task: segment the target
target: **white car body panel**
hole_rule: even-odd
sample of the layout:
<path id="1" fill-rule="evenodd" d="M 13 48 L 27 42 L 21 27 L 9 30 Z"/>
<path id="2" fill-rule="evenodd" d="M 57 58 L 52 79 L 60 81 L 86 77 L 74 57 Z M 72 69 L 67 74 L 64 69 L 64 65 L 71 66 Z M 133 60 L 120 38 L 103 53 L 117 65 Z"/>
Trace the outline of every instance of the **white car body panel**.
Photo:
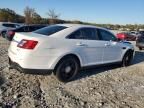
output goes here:
<path id="1" fill-rule="evenodd" d="M 14 62 L 18 64 L 23 68 L 30 69 L 54 69 L 58 62 L 65 56 L 69 54 L 71 54 L 75 55 L 79 58 L 81 67 L 109 63 L 122 61 L 122 58 L 127 50 L 129 49 L 133 49 L 133 46 L 129 44 L 125 44 L 121 42 L 99 41 L 101 40 L 84 40 L 78 39 L 80 40 L 72 39 L 66 39 L 66 37 L 74 31 L 82 27 L 86 27 L 83 25 L 66 25 L 64 26 L 69 26 L 69 28 L 65 30 L 63 30 L 50 36 L 47 36 L 34 33 L 16 33 L 12 42 L 9 48 L 8 54 L 10 59 Z M 23 39 L 26 39 L 38 41 L 38 45 L 32 50 L 25 49 L 19 48 L 17 47 L 18 43 Z M 94 26 L 85 26 L 88 27 L 93 27 L 94 29 Z M 126 49 L 122 49 L 122 47 L 126 47 Z M 107 46 L 106 44 L 110 44 L 110 47 L 109 45 Z"/>

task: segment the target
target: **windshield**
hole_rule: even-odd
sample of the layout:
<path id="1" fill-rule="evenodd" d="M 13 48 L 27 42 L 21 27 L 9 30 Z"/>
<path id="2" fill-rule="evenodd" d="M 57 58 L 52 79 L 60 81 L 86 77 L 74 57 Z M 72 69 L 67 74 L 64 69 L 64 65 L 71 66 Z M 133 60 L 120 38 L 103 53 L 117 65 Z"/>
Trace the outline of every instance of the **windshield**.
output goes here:
<path id="1" fill-rule="evenodd" d="M 43 35 L 47 35 L 48 36 L 58 32 L 67 28 L 68 27 L 56 25 L 52 25 L 52 26 L 45 27 L 41 29 L 34 31 L 34 33 L 42 34 Z"/>

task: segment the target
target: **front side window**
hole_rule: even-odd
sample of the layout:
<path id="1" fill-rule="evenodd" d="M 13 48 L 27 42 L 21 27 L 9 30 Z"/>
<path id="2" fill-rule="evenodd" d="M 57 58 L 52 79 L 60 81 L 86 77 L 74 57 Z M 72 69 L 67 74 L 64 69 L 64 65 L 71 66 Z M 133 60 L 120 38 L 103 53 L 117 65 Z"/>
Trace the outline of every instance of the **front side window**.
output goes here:
<path id="1" fill-rule="evenodd" d="M 68 27 L 56 25 L 52 25 L 52 26 L 45 27 L 37 30 L 33 32 L 38 34 L 47 35 L 48 36 L 58 32 L 67 28 Z"/>
<path id="2" fill-rule="evenodd" d="M 116 41 L 117 39 L 113 34 L 105 30 L 100 29 L 99 31 L 100 37 L 101 35 L 101 40 L 108 41 Z"/>

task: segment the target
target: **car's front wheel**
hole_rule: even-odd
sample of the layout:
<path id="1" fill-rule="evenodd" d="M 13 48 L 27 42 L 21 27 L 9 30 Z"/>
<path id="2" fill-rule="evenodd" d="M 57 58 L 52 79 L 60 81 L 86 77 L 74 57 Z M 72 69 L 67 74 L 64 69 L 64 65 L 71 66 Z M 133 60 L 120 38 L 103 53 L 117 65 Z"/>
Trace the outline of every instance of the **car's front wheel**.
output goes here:
<path id="1" fill-rule="evenodd" d="M 133 57 L 133 53 L 130 51 L 126 53 L 123 58 L 122 62 L 122 66 L 125 67 L 130 65 Z"/>
<path id="2" fill-rule="evenodd" d="M 63 58 L 59 64 L 58 65 L 56 69 L 56 70 L 55 74 L 58 79 L 59 80 L 63 82 L 69 82 L 70 81 L 75 77 L 79 70 L 79 63 L 77 59 L 71 56 Z"/>

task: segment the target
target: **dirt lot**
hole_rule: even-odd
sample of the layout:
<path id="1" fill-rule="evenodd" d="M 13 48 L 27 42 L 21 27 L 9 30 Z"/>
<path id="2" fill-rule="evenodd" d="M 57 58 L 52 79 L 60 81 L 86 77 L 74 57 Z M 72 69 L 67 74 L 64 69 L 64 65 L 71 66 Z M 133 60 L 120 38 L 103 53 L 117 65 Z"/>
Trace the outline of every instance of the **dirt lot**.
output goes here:
<path id="1" fill-rule="evenodd" d="M 94 69 L 87 70 L 80 72 L 75 80 L 71 82 L 67 83 L 61 83 L 53 76 L 42 75 L 38 75 L 22 74 L 15 70 L 9 70 L 8 67 L 7 50 L 8 46 L 8 42 L 1 38 L 0 39 L 0 95 L 0 107 L 5 108 L 62 108 L 144 108 L 144 52 L 136 51 L 136 55 L 132 66 L 125 68 L 120 68 L 116 66 L 101 67 Z"/>

